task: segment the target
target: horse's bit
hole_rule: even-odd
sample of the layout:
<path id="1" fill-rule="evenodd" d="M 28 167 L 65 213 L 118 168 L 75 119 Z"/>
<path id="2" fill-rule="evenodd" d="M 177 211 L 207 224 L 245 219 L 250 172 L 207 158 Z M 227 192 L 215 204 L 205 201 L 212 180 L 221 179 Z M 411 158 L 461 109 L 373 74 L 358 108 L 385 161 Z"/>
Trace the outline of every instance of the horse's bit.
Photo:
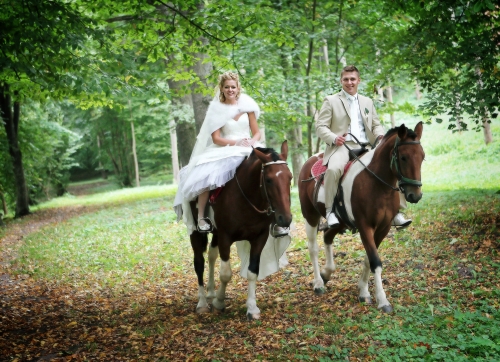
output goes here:
<path id="1" fill-rule="evenodd" d="M 274 161 L 263 164 L 262 165 L 261 172 L 260 183 L 259 187 L 262 188 L 263 185 L 264 187 L 264 193 L 268 202 L 269 206 L 264 210 L 260 210 L 254 205 L 252 203 L 246 196 L 241 187 L 236 174 L 235 173 L 235 178 L 239 188 L 243 196 L 247 201 L 254 209 L 257 212 L 262 214 L 266 213 L 268 216 L 275 212 L 275 211 L 272 206 L 272 204 L 269 198 L 265 182 L 264 181 L 264 168 L 267 166 L 277 164 L 283 164 L 287 165 L 287 161 L 283 161 L 279 160 L 281 161 Z"/>

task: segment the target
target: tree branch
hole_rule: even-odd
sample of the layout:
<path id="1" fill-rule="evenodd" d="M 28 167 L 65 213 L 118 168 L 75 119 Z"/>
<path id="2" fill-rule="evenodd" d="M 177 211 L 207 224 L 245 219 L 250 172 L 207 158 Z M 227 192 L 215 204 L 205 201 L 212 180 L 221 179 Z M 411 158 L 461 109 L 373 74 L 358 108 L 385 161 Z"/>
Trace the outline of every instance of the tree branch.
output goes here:
<path id="1" fill-rule="evenodd" d="M 230 41 L 234 39 L 242 32 L 249 27 L 255 23 L 255 21 L 252 21 L 239 30 L 234 34 L 232 36 L 225 39 L 222 39 L 214 35 L 213 35 L 201 26 L 195 22 L 190 19 L 180 11 L 174 7 L 160 0 L 155 0 L 157 1 L 165 7 L 169 9 L 183 18 L 190 24 L 199 30 L 204 34 L 207 36 L 220 42 L 226 42 Z"/>

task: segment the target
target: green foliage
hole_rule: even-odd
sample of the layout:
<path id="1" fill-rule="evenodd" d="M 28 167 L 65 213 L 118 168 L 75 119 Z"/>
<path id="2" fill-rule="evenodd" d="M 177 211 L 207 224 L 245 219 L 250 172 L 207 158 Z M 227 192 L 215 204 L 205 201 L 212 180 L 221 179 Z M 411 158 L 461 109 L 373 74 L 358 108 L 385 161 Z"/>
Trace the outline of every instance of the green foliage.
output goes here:
<path id="1" fill-rule="evenodd" d="M 448 360 L 463 361 L 472 359 L 477 360 L 494 360 L 500 357 L 500 314 L 497 310 L 486 305 L 472 312 L 439 308 L 434 314 L 430 313 L 423 306 L 400 308 L 398 323 L 392 323 L 388 326 L 378 325 L 371 335 L 376 342 L 369 350 L 370 354 L 377 356 L 376 360 L 385 361 L 401 361 L 410 359 L 431 361 Z M 364 323 L 371 323 L 366 319 Z"/>
<path id="2" fill-rule="evenodd" d="M 466 114 L 470 116 L 475 129 L 479 129 L 484 119 L 495 118 L 498 104 L 500 84 L 499 69 L 500 54 L 497 35 L 500 28 L 499 11 L 492 1 L 479 0 L 466 2 L 452 0 L 429 2 L 424 3 L 416 0 L 391 2 L 386 4 L 390 12 L 396 12 L 398 16 L 407 16 L 408 27 L 400 33 L 397 41 L 405 46 L 401 54 L 402 60 L 426 89 L 430 90 L 430 96 L 424 106 L 427 116 L 436 117 L 448 111 L 456 117 L 462 117 Z M 456 127 L 455 123 L 450 123 L 451 129 Z M 465 121 L 460 128 L 466 128 Z"/>
<path id="3" fill-rule="evenodd" d="M 32 203 L 39 199 L 44 199 L 57 193 L 62 196 L 69 182 L 69 170 L 76 164 L 73 156 L 80 146 L 80 136 L 63 126 L 64 116 L 63 111 L 59 104 L 54 102 L 41 103 L 34 101 L 24 103 L 23 114 L 23 120 L 19 127 L 20 145 L 23 155 L 26 177 Z M 5 151 L 1 153 L 0 162 L 0 167 L 3 171 L 0 175 L 0 182 L 8 196 L 9 203 L 11 207 L 15 196 L 15 186 L 12 171 L 12 161 L 7 149 L 5 130 L 2 126 L 0 130 L 1 147 Z"/>

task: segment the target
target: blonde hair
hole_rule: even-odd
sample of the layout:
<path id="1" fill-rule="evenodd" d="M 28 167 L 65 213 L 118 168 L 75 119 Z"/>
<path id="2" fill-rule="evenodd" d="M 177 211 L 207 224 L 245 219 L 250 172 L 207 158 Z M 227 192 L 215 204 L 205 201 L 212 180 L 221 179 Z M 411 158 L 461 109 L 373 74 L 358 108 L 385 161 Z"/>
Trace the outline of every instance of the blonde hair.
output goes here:
<path id="1" fill-rule="evenodd" d="M 220 93 L 219 98 L 220 102 L 224 103 L 226 99 L 224 93 L 223 94 L 223 89 L 225 81 L 230 80 L 232 80 L 236 82 L 238 90 L 238 92 L 236 96 L 236 99 L 238 99 L 241 91 L 241 85 L 239 79 L 239 75 L 236 73 L 228 71 L 224 73 L 219 76 L 219 87 Z"/>

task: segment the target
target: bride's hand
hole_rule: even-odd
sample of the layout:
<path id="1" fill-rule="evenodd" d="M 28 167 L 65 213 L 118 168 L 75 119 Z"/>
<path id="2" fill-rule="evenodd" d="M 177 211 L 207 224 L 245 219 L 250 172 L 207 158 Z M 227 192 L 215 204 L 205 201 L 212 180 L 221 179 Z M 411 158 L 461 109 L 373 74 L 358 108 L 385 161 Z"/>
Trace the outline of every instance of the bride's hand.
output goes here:
<path id="1" fill-rule="evenodd" d="M 247 138 L 239 140 L 238 140 L 235 145 L 237 146 L 246 147 L 250 147 L 256 142 L 252 139 Z"/>

